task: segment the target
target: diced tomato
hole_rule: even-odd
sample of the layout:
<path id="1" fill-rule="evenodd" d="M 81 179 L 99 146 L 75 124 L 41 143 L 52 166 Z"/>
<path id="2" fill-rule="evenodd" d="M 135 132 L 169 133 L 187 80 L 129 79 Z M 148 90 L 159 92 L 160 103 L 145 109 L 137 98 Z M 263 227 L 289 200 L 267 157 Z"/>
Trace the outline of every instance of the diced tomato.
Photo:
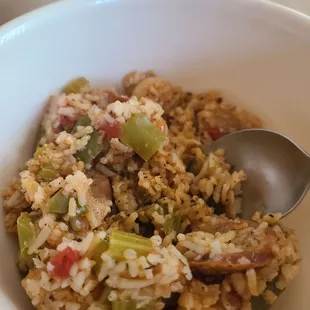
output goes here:
<path id="1" fill-rule="evenodd" d="M 113 138 L 119 138 L 121 135 L 121 127 L 119 123 L 115 121 L 116 122 L 110 123 L 106 123 L 100 126 L 100 128 L 103 132 L 104 131 L 106 137 L 110 139 Z"/>
<path id="2" fill-rule="evenodd" d="M 225 134 L 221 132 L 218 128 L 215 127 L 211 128 L 213 127 L 208 127 L 206 130 L 208 134 L 212 139 L 214 141 L 220 138 Z"/>
<path id="3" fill-rule="evenodd" d="M 74 250 L 70 247 L 66 247 L 65 249 L 54 256 L 50 259 L 51 264 L 55 267 L 54 268 L 52 272 L 55 277 L 64 279 L 68 277 L 69 275 L 70 270 L 73 265 L 80 260 L 80 255 L 79 251 Z"/>

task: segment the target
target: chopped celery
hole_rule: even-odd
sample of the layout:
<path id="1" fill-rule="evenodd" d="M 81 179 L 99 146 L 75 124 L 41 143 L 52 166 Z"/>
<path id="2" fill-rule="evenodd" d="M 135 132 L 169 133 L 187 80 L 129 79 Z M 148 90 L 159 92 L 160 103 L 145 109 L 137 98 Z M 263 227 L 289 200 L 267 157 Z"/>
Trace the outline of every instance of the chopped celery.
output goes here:
<path id="1" fill-rule="evenodd" d="M 48 211 L 52 213 L 65 214 L 68 212 L 69 198 L 69 197 L 63 194 L 62 191 L 59 191 L 47 201 Z"/>
<path id="2" fill-rule="evenodd" d="M 135 234 L 122 231 L 114 230 L 110 236 L 110 244 L 109 251 L 112 256 L 116 259 L 123 259 L 124 250 L 128 249 L 132 249 L 136 252 L 138 256 L 146 256 L 151 252 L 153 247 L 152 242 L 150 239 L 140 236 Z"/>
<path id="3" fill-rule="evenodd" d="M 120 138 L 123 143 L 129 146 L 142 158 L 146 161 L 150 159 L 159 149 L 165 139 L 165 134 L 159 131 L 157 127 L 150 122 L 146 115 L 142 113 L 143 114 L 137 114 L 133 116 L 125 122 L 122 126 L 122 133 Z"/>
<path id="4" fill-rule="evenodd" d="M 81 150 L 76 153 L 76 158 L 81 161 L 82 161 L 86 164 L 90 164 L 95 157 L 102 151 L 103 147 L 103 145 L 100 137 L 98 132 L 95 129 L 90 136 L 90 138 L 85 148 Z"/>
<path id="5" fill-rule="evenodd" d="M 130 301 L 118 300 L 117 300 L 112 302 L 112 310 L 136 310 L 136 302 L 131 300 Z"/>
<path id="6" fill-rule="evenodd" d="M 98 244 L 95 248 L 92 255 L 92 260 L 94 260 L 96 262 L 95 269 L 98 273 L 99 272 L 102 262 L 101 257 L 102 253 L 108 250 L 109 246 L 107 242 L 108 241 L 103 240 L 98 243 Z"/>
<path id="7" fill-rule="evenodd" d="M 91 126 L 91 121 L 88 115 L 89 114 L 84 114 L 86 115 L 81 116 L 77 121 L 74 128 L 73 127 L 73 131 L 76 131 L 77 127 L 80 126 Z"/>
<path id="8" fill-rule="evenodd" d="M 55 179 L 60 176 L 56 170 L 55 171 L 52 165 L 46 164 L 42 164 L 40 168 L 37 172 L 36 175 L 39 181 L 51 181 Z"/>
<path id="9" fill-rule="evenodd" d="M 176 213 L 171 215 L 170 217 L 168 216 L 165 221 L 163 226 L 164 226 L 165 233 L 168 234 L 174 231 L 177 233 L 181 233 L 182 216 L 182 212 L 178 212 Z"/>
<path id="10" fill-rule="evenodd" d="M 21 213 L 17 220 L 17 230 L 18 234 L 19 244 L 21 255 L 23 257 L 27 257 L 27 250 L 30 244 L 34 241 L 35 237 L 35 227 L 27 213 Z"/>
<path id="11" fill-rule="evenodd" d="M 79 77 L 75 79 L 74 79 L 65 86 L 62 91 L 67 94 L 76 93 L 80 93 L 82 89 L 89 85 L 89 81 L 83 77 Z"/>
<path id="12" fill-rule="evenodd" d="M 89 210 L 87 206 L 82 206 L 79 204 L 77 204 L 76 213 L 78 215 L 82 215 L 88 212 Z"/>

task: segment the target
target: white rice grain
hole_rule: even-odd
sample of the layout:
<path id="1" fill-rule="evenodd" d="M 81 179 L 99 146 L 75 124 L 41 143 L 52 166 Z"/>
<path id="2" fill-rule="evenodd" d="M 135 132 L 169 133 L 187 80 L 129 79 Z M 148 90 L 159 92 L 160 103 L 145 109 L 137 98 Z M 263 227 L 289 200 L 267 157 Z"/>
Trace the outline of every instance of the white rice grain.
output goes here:
<path id="1" fill-rule="evenodd" d="M 132 249 L 126 249 L 124 252 L 124 257 L 127 259 L 132 260 L 130 259 L 135 259 L 137 257 L 137 253 Z"/>
<path id="2" fill-rule="evenodd" d="M 76 277 L 76 276 L 78 272 L 78 266 L 75 262 L 75 265 L 74 263 L 70 269 L 69 274 L 71 278 L 72 276 L 72 278 Z"/>
<path id="3" fill-rule="evenodd" d="M 93 232 L 89 232 L 85 238 L 84 238 L 80 244 L 80 251 L 81 255 L 84 255 L 88 250 L 92 242 L 94 237 L 94 233 Z"/>
<path id="4" fill-rule="evenodd" d="M 32 254 L 41 246 L 46 242 L 51 232 L 51 228 L 45 226 L 40 232 L 33 243 L 29 246 L 27 253 L 30 255 Z"/>
<path id="5" fill-rule="evenodd" d="M 127 262 L 128 266 L 128 270 L 130 274 L 131 277 L 134 278 L 138 276 L 139 271 L 138 266 L 136 261 L 130 260 Z"/>
<path id="6" fill-rule="evenodd" d="M 80 292 L 80 291 L 82 288 L 83 284 L 85 280 L 85 272 L 83 271 L 79 271 L 76 276 L 71 280 L 70 287 L 76 292 Z"/>
<path id="7" fill-rule="evenodd" d="M 161 255 L 157 254 L 148 254 L 147 259 L 148 262 L 153 265 L 156 265 L 163 262 L 163 257 L 162 259 Z"/>
<path id="8" fill-rule="evenodd" d="M 248 286 L 250 293 L 254 296 L 258 296 L 257 280 L 256 273 L 254 269 L 250 269 L 246 271 L 246 275 L 248 284 Z"/>
<path id="9" fill-rule="evenodd" d="M 117 278 L 113 278 L 111 277 L 106 280 L 107 284 L 112 287 L 116 287 L 120 289 L 137 289 L 146 287 L 152 285 L 154 282 L 154 280 L 141 280 L 133 279 Z"/>
<path id="10" fill-rule="evenodd" d="M 69 201 L 68 214 L 69 217 L 75 217 L 76 215 L 76 209 L 77 205 L 75 200 L 72 196 Z"/>
<path id="11" fill-rule="evenodd" d="M 116 290 L 112 290 L 108 296 L 108 300 L 112 302 L 113 301 L 115 301 L 118 297 L 117 291 Z"/>

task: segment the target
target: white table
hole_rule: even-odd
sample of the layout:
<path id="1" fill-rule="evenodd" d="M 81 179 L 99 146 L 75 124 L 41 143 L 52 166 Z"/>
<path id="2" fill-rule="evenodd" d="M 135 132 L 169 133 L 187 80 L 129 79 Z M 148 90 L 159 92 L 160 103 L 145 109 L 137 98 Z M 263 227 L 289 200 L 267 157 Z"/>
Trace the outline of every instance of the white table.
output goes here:
<path id="1" fill-rule="evenodd" d="M 13 18 L 18 16 L 31 10 L 52 2 L 58 1 L 60 0 L 0 0 L 0 25 L 8 21 Z M 310 0 L 274 0 L 274 1 L 287 6 L 294 9 L 306 14 L 310 15 Z"/>

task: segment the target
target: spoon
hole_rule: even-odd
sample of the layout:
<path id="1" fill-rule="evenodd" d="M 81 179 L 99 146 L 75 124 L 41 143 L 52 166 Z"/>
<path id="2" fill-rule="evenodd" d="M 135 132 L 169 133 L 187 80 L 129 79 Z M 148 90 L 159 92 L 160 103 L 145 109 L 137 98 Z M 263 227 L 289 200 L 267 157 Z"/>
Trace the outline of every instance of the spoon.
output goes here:
<path id="1" fill-rule="evenodd" d="M 302 200 L 309 189 L 310 183 L 310 159 L 309 155 L 290 139 L 274 131 L 263 129 L 248 129 L 229 134 L 220 138 L 206 148 L 207 152 L 214 151 L 220 148 L 225 150 L 226 158 L 227 162 L 232 165 L 234 170 L 244 170 L 248 179 L 244 182 L 242 198 L 242 212 L 241 217 L 249 220 L 256 210 L 265 213 L 281 213 L 283 217 L 293 211 Z"/>

